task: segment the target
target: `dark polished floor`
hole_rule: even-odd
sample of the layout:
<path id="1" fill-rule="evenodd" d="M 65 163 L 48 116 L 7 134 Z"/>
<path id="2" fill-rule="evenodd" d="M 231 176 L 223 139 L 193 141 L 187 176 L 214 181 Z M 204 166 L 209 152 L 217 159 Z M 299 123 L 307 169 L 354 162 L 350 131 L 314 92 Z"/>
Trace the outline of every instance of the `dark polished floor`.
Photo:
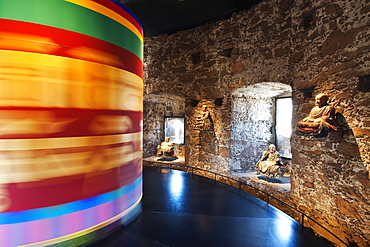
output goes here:
<path id="1" fill-rule="evenodd" d="M 331 246 L 325 241 L 315 236 L 310 230 L 303 228 L 294 220 L 275 208 L 256 198 L 235 188 L 204 178 L 179 171 L 159 168 L 144 167 L 143 179 L 144 195 L 142 202 L 143 212 L 131 223 L 98 242 L 94 243 L 91 247 L 116 247 L 120 246 L 131 247 L 160 247 L 164 246 L 177 247 L 245 247 L 318 247 Z"/>

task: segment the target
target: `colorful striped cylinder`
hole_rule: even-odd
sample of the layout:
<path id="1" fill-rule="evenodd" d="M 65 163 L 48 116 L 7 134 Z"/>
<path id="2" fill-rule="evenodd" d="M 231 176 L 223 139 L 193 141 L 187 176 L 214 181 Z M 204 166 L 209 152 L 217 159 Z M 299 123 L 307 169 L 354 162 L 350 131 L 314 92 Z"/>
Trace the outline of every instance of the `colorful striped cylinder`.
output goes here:
<path id="1" fill-rule="evenodd" d="M 139 22 L 130 11 L 115 0 L 0 0 L 0 246 L 78 246 L 95 240 L 133 219 L 141 211 L 142 183 L 142 142 L 143 31 Z"/>

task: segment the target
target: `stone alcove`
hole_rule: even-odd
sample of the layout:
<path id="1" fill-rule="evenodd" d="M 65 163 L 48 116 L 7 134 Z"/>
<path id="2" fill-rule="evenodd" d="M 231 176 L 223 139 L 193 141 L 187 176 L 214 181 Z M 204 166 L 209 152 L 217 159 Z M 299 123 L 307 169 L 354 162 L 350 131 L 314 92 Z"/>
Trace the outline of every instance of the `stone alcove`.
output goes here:
<path id="1" fill-rule="evenodd" d="M 155 155 L 156 151 L 156 146 L 162 142 L 165 138 L 164 133 L 164 117 L 172 116 L 183 117 L 185 114 L 185 97 L 177 94 L 165 92 L 157 92 L 144 95 L 143 130 L 143 157 L 147 157 Z M 184 156 L 184 145 L 178 145 L 174 145 L 176 155 Z"/>
<path id="2" fill-rule="evenodd" d="M 261 156 L 262 151 L 266 150 L 269 144 L 273 143 L 277 145 L 275 133 L 276 121 L 275 115 L 276 111 L 276 98 L 291 97 L 292 93 L 291 86 L 277 82 L 262 82 L 237 89 L 232 94 L 231 135 L 231 148 L 230 160 L 231 172 L 240 172 L 253 171 L 255 164 Z M 287 125 L 291 127 L 291 121 L 288 120 Z M 289 140 L 284 142 L 288 142 L 289 147 L 284 147 L 290 149 Z M 282 148 L 278 144 L 277 149 Z"/>

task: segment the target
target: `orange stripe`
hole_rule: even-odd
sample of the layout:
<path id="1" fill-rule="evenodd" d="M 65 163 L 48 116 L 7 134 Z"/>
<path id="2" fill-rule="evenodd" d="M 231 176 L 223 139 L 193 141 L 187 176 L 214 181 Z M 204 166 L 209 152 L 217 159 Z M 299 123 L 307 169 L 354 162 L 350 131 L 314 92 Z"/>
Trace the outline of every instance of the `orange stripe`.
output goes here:
<path id="1" fill-rule="evenodd" d="M 143 105 L 143 97 L 142 93 L 143 81 L 139 76 L 124 70 L 102 64 L 81 60 L 35 53 L 22 52 L 16 51 L 0 50 L 0 106 L 55 107 L 87 109 L 100 109 L 121 110 L 142 111 Z"/>

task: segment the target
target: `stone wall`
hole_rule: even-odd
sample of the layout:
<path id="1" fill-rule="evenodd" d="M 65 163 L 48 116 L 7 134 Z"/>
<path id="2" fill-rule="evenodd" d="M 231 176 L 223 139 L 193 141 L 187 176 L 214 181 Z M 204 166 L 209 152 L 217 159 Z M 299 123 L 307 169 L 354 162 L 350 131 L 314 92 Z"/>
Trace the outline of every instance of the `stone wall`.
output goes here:
<path id="1" fill-rule="evenodd" d="M 233 15 L 230 19 L 168 36 L 164 35 L 145 39 L 145 80 L 144 93 L 169 92 L 184 96 L 185 100 L 186 136 L 185 154 L 189 165 L 225 173 L 230 173 L 232 165 L 231 133 L 232 93 L 240 88 L 264 82 L 279 82 L 291 86 L 294 107 L 293 112 L 293 125 L 308 114 L 314 103 L 313 99 L 315 95 L 322 92 L 331 95 L 330 101 L 336 108 L 341 131 L 340 137 L 317 139 L 302 138 L 293 134 L 291 141 L 292 153 L 291 176 L 291 193 L 286 196 L 290 202 L 332 231 L 348 243 L 356 243 L 360 246 L 370 245 L 370 180 L 367 173 L 370 168 L 370 32 L 370 2 L 362 0 L 266 0 L 247 11 L 242 11 Z M 194 119 L 203 103 L 207 103 L 214 122 L 214 130 L 207 132 L 193 132 Z M 247 150 L 252 153 L 259 153 L 255 150 Z M 144 136 L 144 142 L 151 141 Z"/>
<path id="2" fill-rule="evenodd" d="M 242 97 L 234 99 L 233 114 L 231 120 L 232 129 L 231 130 L 232 135 L 231 136 L 230 146 L 231 152 L 230 163 L 232 168 L 231 171 L 238 171 L 254 170 L 255 164 L 259 159 L 263 150 L 266 150 L 266 148 L 270 143 L 274 143 L 274 136 L 271 132 L 274 123 L 272 116 L 274 101 L 271 99 L 258 99 L 250 97 Z"/>

